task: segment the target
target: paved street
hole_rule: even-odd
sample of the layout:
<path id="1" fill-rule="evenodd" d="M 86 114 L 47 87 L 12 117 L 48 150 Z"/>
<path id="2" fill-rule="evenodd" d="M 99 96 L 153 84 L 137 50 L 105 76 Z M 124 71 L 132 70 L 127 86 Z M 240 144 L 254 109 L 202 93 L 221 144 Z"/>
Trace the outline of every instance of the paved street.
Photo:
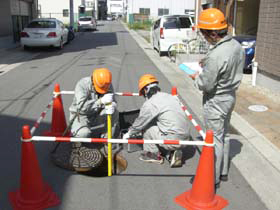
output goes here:
<path id="1" fill-rule="evenodd" d="M 69 44 L 61 51 L 50 49 L 36 49 L 26 53 L 19 48 L 15 49 L 19 54 L 24 54 L 20 64 L 10 67 L 11 62 L 1 60 L 0 89 L 0 130 L 1 136 L 0 163 L 3 168 L 0 178 L 0 209 L 7 210 L 12 209 L 8 199 L 8 192 L 15 190 L 20 186 L 20 139 L 22 126 L 26 124 L 32 126 L 50 101 L 52 96 L 54 84 L 59 83 L 62 90 L 73 90 L 77 81 L 82 77 L 89 76 L 94 68 L 107 67 L 113 72 L 113 84 L 116 92 L 122 92 L 126 91 L 137 92 L 138 79 L 142 74 L 149 73 L 155 74 L 163 91 L 170 92 L 173 85 L 177 86 L 182 100 L 194 113 L 201 108 L 200 102 L 195 99 L 189 97 L 189 92 L 194 91 L 192 86 L 185 83 L 184 79 L 170 68 L 158 58 L 147 56 L 128 31 L 118 22 L 99 21 L 98 31 L 92 32 L 80 32 L 74 41 Z M 78 209 L 87 210 L 140 210 L 144 209 L 151 210 L 173 210 L 182 208 L 173 202 L 174 197 L 191 188 L 190 179 L 195 173 L 200 153 L 195 147 L 188 147 L 184 152 L 186 159 L 183 168 L 171 169 L 166 161 L 163 165 L 144 163 L 138 160 L 139 152 L 127 153 L 126 148 L 122 152 L 128 160 L 128 167 L 125 173 L 110 177 L 96 177 L 82 175 L 63 170 L 52 165 L 49 159 L 49 153 L 55 144 L 46 142 L 35 142 L 36 148 L 44 180 L 51 185 L 61 200 L 61 205 L 51 209 L 68 210 L 74 210 Z M 235 166 L 232 164 L 230 170 L 230 180 L 222 184 L 216 193 L 229 200 L 229 205 L 226 209 L 233 210 L 242 209 L 263 210 L 267 208 Z M 139 97 L 117 97 L 120 112 L 140 109 L 144 99 Z M 232 137 L 232 159 L 238 159 L 241 150 L 243 138 L 235 133 Z M 50 128 L 51 115 L 50 112 L 37 130 L 36 135 Z M 64 95 L 63 100 L 66 116 L 69 117 L 68 108 L 72 99 L 72 95 Z M 193 129 L 192 133 L 194 140 L 200 135 Z M 145 49 L 152 52 L 152 48 Z M 197 120 L 200 116 L 194 116 Z"/>

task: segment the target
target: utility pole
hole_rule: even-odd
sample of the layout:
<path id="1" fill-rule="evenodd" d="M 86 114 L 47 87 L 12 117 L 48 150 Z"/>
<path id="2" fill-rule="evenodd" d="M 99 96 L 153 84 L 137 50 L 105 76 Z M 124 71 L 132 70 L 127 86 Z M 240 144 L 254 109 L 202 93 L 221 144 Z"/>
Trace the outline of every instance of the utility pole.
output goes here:
<path id="1" fill-rule="evenodd" d="M 74 23 L 74 17 L 73 4 L 73 0 L 69 0 L 70 9 L 69 7 L 70 11 L 70 27 L 72 27 L 73 29 Z"/>
<path id="2" fill-rule="evenodd" d="M 195 0 L 195 23 L 196 27 L 198 24 L 198 20 L 199 14 L 201 10 L 201 0 Z M 195 27 L 195 31 L 198 31 L 198 29 L 199 28 Z"/>

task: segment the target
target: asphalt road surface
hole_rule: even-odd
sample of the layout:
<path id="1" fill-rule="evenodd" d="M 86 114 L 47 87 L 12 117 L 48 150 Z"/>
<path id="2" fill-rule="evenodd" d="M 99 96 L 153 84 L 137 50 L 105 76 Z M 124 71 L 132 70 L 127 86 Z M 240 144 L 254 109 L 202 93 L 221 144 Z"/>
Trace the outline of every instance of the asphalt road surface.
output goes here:
<path id="1" fill-rule="evenodd" d="M 159 79 L 162 90 L 170 93 L 172 85 L 162 72 L 154 64 L 139 46 L 127 30 L 118 22 L 99 21 L 98 31 L 78 33 L 74 41 L 67 45 L 61 51 L 53 49 L 34 49 L 28 54 L 37 54 L 31 60 L 27 59 L 8 72 L 0 76 L 0 132 L 1 136 L 0 159 L 0 164 L 2 168 L 0 175 L 0 210 L 7 210 L 12 209 L 8 199 L 8 193 L 19 188 L 20 184 L 20 175 L 21 145 L 20 141 L 22 125 L 28 125 L 32 127 L 51 99 L 53 90 L 55 84 L 60 84 L 61 90 L 73 90 L 77 81 L 82 77 L 89 76 L 94 68 L 107 67 L 113 72 L 113 84 L 116 92 L 137 92 L 137 83 L 140 76 L 146 73 L 152 73 Z M 61 169 L 50 163 L 49 154 L 55 143 L 47 142 L 34 142 L 44 181 L 50 185 L 61 200 L 61 204 L 51 209 L 68 210 L 161 210 L 168 210 L 183 209 L 173 201 L 176 196 L 191 188 L 190 179 L 195 173 L 201 152 L 191 145 L 184 150 L 185 160 L 183 167 L 174 169 L 170 168 L 167 161 L 162 165 L 144 163 L 137 159 L 140 151 L 128 153 L 125 144 L 122 153 L 128 161 L 128 168 L 124 173 L 110 177 L 103 176 L 99 177 L 82 175 Z M 229 201 L 229 206 L 225 209 L 234 210 L 262 210 L 267 209 L 233 165 L 230 169 L 230 180 L 222 185 L 216 192 Z M 124 112 L 139 109 L 144 101 L 142 97 L 117 97 L 120 112 Z M 40 135 L 42 131 L 49 130 L 51 125 L 51 113 L 49 113 L 36 131 L 35 135 Z M 68 108 L 72 100 L 72 95 L 63 95 L 63 103 L 67 119 L 69 115 Z M 238 151 L 239 145 L 238 140 L 239 136 L 233 136 L 232 143 L 234 151 Z M 193 128 L 192 134 L 194 139 L 199 135 Z M 22 49 L 16 49 L 17 53 L 22 53 Z"/>

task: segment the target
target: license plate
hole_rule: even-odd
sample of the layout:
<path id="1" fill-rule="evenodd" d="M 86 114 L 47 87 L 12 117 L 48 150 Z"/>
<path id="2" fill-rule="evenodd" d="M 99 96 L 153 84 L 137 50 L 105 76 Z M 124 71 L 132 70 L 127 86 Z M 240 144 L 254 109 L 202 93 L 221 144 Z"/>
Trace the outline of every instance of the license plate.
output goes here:
<path id="1" fill-rule="evenodd" d="M 41 34 L 34 34 L 33 37 L 36 38 L 42 38 L 44 36 Z"/>

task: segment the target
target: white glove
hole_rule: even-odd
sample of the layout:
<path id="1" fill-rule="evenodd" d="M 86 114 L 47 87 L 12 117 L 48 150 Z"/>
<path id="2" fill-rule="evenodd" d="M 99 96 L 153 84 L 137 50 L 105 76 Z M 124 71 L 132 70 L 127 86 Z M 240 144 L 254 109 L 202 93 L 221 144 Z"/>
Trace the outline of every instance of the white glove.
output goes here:
<path id="1" fill-rule="evenodd" d="M 109 93 L 107 94 L 103 94 L 105 95 L 101 98 L 100 99 L 101 103 L 105 105 L 108 104 L 112 103 L 113 101 L 113 93 Z"/>
<path id="2" fill-rule="evenodd" d="M 105 105 L 105 111 L 108 116 L 110 114 L 111 116 L 114 112 L 115 110 L 115 106 L 112 102 L 111 104 Z"/>
<path id="3" fill-rule="evenodd" d="M 128 131 L 127 134 L 126 132 L 123 136 L 123 139 L 129 139 L 130 137 L 130 135 Z"/>

